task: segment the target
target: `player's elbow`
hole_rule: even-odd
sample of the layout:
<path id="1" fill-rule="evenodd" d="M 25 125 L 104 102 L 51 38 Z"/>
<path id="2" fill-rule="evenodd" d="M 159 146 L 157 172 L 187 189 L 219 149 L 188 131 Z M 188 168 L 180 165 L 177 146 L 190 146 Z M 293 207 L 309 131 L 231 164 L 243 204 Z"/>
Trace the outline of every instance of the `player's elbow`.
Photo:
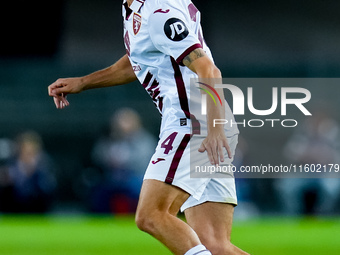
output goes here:
<path id="1" fill-rule="evenodd" d="M 211 72 L 212 72 L 213 78 L 221 78 L 222 76 L 220 69 L 215 65 L 213 65 Z"/>
<path id="2" fill-rule="evenodd" d="M 197 73 L 200 79 L 201 78 L 221 78 L 222 76 L 220 69 L 215 65 L 213 64 L 209 64 L 211 65 L 207 65 L 204 69 L 200 70 L 201 71 Z"/>

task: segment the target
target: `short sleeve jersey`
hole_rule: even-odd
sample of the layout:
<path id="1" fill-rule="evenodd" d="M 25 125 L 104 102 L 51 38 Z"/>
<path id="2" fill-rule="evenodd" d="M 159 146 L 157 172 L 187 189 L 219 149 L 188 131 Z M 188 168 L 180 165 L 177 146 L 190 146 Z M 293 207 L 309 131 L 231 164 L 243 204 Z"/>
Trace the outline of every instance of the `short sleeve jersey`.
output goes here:
<path id="1" fill-rule="evenodd" d="M 138 79 L 150 96 L 162 116 L 161 132 L 172 130 L 190 133 L 192 128 L 197 121 L 190 110 L 192 102 L 190 99 L 196 93 L 199 98 L 200 91 L 198 89 L 194 91 L 190 91 L 190 79 L 198 76 L 188 68 L 182 64 L 182 60 L 192 51 L 201 47 L 212 60 L 211 53 L 203 38 L 202 29 L 200 23 L 200 13 L 193 3 L 189 0 L 134 0 L 129 8 L 125 0 L 123 4 L 124 34 L 124 40 L 126 51 L 134 71 Z M 226 128 L 227 136 L 231 136 L 238 133 L 237 126 Z M 198 133 L 204 135 L 206 134 L 206 123 L 200 123 Z M 229 107 L 226 102 L 226 117 L 234 119 Z"/>

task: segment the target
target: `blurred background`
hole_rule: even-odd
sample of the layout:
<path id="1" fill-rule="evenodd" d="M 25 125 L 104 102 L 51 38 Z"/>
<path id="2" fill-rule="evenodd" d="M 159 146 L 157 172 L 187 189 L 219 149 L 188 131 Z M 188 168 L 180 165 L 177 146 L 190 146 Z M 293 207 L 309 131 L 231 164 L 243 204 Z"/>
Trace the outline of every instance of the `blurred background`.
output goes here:
<path id="1" fill-rule="evenodd" d="M 144 171 L 157 141 L 161 117 L 144 89 L 137 82 L 120 87 L 88 91 L 78 95 L 69 95 L 70 107 L 58 111 L 47 94 L 47 86 L 60 77 L 82 76 L 112 64 L 125 53 L 122 34 L 121 1 L 103 0 L 78 0 L 22 1 L 3 1 L 0 10 L 1 37 L 0 47 L 0 254 L 125 254 L 169 254 L 163 246 L 147 235 L 137 230 L 133 218 Z M 195 4 L 202 12 L 202 24 L 205 38 L 224 77 L 237 78 L 335 78 L 340 77 L 340 2 L 335 0 L 286 1 L 214 0 L 208 2 L 196 0 Z M 340 195 L 340 178 L 295 178 L 245 179 L 236 179 L 239 204 L 235 212 L 233 242 L 253 254 L 339 254 L 340 247 L 336 237 L 339 233 Z M 340 163 L 340 102 L 338 98 L 340 91 L 336 78 L 295 85 L 309 89 L 313 98 L 305 105 L 314 115 L 306 118 L 295 107 L 288 107 L 288 118 L 295 118 L 300 124 L 295 128 L 271 127 L 267 125 L 261 128 L 240 127 L 241 134 L 235 160 L 236 166 L 268 164 L 276 165 L 292 163 L 297 164 L 312 163 L 317 164 Z M 241 88 L 246 95 L 246 87 L 254 86 L 254 108 L 267 109 L 271 106 L 271 87 L 292 86 L 288 84 L 246 84 Z M 258 118 L 247 112 L 245 116 L 237 116 L 237 120 Z M 282 118 L 278 112 L 272 118 Z"/>
<path id="2" fill-rule="evenodd" d="M 55 109 L 52 99 L 47 96 L 47 86 L 60 77 L 82 76 L 112 64 L 125 53 L 122 34 L 121 1 L 99 0 L 67 0 L 34 1 L 10 1 L 3 4 L 0 10 L 1 31 L 0 52 L 0 211 L 8 213 L 103 213 L 122 214 L 134 212 L 143 173 L 156 144 L 159 130 L 160 116 L 142 87 L 135 83 L 120 87 L 88 91 L 78 95 L 69 95 L 70 107 L 64 110 Z M 205 38 L 224 77 L 251 77 L 264 78 L 268 77 L 335 78 L 340 77 L 340 2 L 335 0 L 286 1 L 214 0 L 208 2 L 196 0 L 195 4 L 202 13 L 202 22 Z M 289 162 L 300 163 L 339 163 L 340 105 L 338 98 L 340 88 L 335 82 L 328 84 L 306 84 L 302 86 L 312 91 L 312 99 L 307 105 L 314 117 L 305 118 L 300 112 L 291 112 L 291 116 L 299 121 L 299 127 L 290 129 L 280 127 L 242 128 L 236 160 L 238 165 L 268 163 L 280 165 Z M 340 179 L 237 179 L 240 205 L 236 210 L 236 218 L 249 218 L 264 215 L 340 215 Z M 271 104 L 271 87 L 254 87 L 254 105 L 266 110 Z M 137 161 L 130 162 L 131 154 Z"/>

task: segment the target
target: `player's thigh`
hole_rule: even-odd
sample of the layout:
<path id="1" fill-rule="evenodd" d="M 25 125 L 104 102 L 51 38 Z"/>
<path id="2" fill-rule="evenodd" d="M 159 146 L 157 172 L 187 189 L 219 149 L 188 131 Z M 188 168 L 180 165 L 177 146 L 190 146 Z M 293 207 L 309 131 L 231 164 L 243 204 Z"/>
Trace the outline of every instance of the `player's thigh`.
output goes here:
<path id="1" fill-rule="evenodd" d="M 231 233 L 234 209 L 234 205 L 226 203 L 212 202 L 205 202 L 205 203 L 189 208 L 185 210 L 185 215 L 187 222 L 194 230 L 198 235 L 203 244 L 206 242 L 216 241 L 219 242 L 230 241 L 230 237 Z"/>
<path id="2" fill-rule="evenodd" d="M 168 212 L 174 215 L 176 215 L 182 205 L 187 199 L 189 196 L 189 194 L 183 190 L 175 186 L 165 183 L 161 181 L 150 179 L 146 179 L 143 183 L 138 204 L 137 209 L 137 214 L 145 213 L 150 215 L 154 212 Z"/>

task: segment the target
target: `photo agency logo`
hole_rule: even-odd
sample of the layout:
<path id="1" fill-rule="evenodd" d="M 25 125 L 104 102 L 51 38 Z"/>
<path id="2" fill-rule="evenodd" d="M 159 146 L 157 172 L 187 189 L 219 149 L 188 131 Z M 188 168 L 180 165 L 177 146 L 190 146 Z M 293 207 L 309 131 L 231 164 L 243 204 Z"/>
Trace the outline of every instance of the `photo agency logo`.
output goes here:
<path id="1" fill-rule="evenodd" d="M 190 178 L 227 178 L 232 177 L 245 178 L 340 178 L 340 165 L 337 147 L 332 142 L 339 141 L 337 133 L 330 130 L 338 130 L 338 120 L 335 116 L 334 109 L 339 109 L 340 103 L 336 92 L 339 88 L 340 80 L 336 78 L 226 78 L 222 79 L 192 79 L 190 93 L 190 112 L 195 118 L 191 118 L 192 127 L 195 119 L 200 123 L 200 135 L 193 134 L 190 141 Z M 208 158 L 198 150 L 212 125 L 216 127 L 224 127 L 227 135 L 229 147 L 236 158 L 229 159 L 224 149 L 224 161 L 212 165 Z M 250 147 L 257 147 L 254 158 L 250 164 L 242 158 L 243 148 Z M 242 136 L 238 152 L 236 152 L 239 131 L 237 127 L 246 128 L 245 134 L 253 139 L 249 140 Z M 222 105 L 227 113 L 222 117 L 215 114 L 214 110 L 220 110 Z M 321 147 L 326 153 L 319 159 Z M 301 158 L 297 158 L 299 153 Z M 265 139 L 265 143 L 261 143 Z"/>
<path id="2" fill-rule="evenodd" d="M 216 107 L 217 103 L 216 100 L 214 96 L 215 95 L 219 101 L 219 102 L 222 107 L 222 101 L 219 95 L 215 89 L 211 86 L 202 82 L 196 82 L 199 84 L 205 87 L 196 87 L 199 89 L 205 92 L 207 94 L 202 94 L 201 102 L 202 108 L 202 115 L 206 115 L 207 107 L 207 95 L 209 95 L 212 99 Z M 214 94 L 214 95 L 212 94 L 213 92 Z"/>
<path id="3" fill-rule="evenodd" d="M 255 97 L 253 87 L 246 87 L 246 95 L 238 86 L 231 84 L 216 84 L 213 88 L 212 86 L 202 82 L 196 82 L 196 88 L 202 91 L 201 96 L 201 115 L 206 116 L 207 114 L 207 97 L 209 96 L 213 101 L 216 106 L 218 102 L 222 105 L 222 99 L 217 92 L 217 89 L 221 89 L 228 90 L 232 97 L 232 103 L 231 107 L 233 115 L 238 116 L 245 116 L 247 111 L 257 117 L 253 118 L 245 118 L 235 121 L 234 118 L 216 119 L 213 120 L 213 126 L 222 125 L 226 125 L 232 127 L 235 125 L 245 127 L 261 127 L 268 126 L 272 127 L 281 126 L 286 128 L 291 127 L 296 127 L 298 124 L 298 120 L 287 116 L 287 106 L 292 107 L 293 110 L 297 111 L 304 116 L 312 116 L 311 112 L 306 108 L 305 104 L 309 102 L 311 98 L 311 93 L 308 89 L 300 87 L 271 87 L 271 98 L 262 95 Z M 254 101 L 258 102 L 260 101 L 271 102 L 271 107 L 264 109 L 259 109 L 254 106 Z M 274 114 L 280 114 L 280 118 L 276 118 L 270 117 Z M 268 93 L 266 90 L 266 96 Z"/>

